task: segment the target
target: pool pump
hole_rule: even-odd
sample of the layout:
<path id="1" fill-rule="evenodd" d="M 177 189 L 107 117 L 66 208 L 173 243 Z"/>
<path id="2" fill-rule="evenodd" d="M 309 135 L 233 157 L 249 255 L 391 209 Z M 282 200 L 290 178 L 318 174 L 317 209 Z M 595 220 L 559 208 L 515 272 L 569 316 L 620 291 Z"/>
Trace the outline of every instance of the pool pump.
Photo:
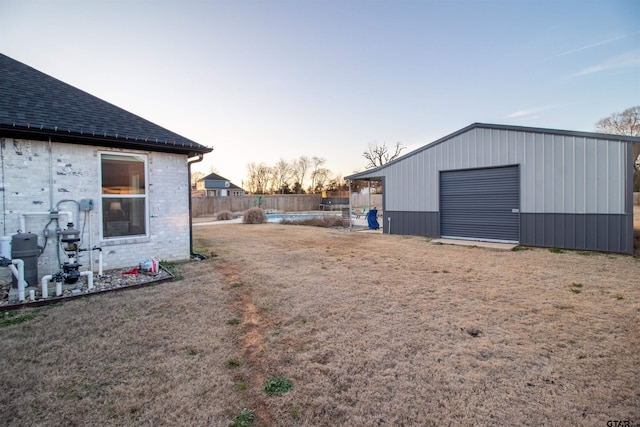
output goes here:
<path id="1" fill-rule="evenodd" d="M 79 250 L 78 243 L 80 240 L 80 231 L 74 228 L 74 223 L 69 222 L 66 229 L 59 231 L 61 247 L 67 255 L 68 261 L 65 261 L 62 266 L 64 279 L 65 283 L 71 284 L 76 283 L 81 275 L 79 269 L 80 265 L 77 259 Z"/>

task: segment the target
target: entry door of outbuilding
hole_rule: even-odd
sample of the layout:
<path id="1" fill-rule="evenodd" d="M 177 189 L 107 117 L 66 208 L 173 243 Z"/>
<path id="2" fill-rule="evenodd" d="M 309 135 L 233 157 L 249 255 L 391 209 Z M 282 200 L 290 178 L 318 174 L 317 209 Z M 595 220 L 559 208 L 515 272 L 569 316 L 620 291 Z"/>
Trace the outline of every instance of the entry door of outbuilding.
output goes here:
<path id="1" fill-rule="evenodd" d="M 519 242 L 519 170 L 518 166 L 503 167 L 449 171 L 440 171 L 440 221 L 442 237 L 465 238 L 477 240 Z"/>

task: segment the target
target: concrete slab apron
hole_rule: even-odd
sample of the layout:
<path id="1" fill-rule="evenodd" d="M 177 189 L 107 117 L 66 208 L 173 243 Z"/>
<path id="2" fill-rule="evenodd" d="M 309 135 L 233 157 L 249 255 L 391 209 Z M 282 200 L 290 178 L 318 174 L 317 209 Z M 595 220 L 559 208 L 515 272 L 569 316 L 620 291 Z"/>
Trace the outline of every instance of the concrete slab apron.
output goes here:
<path id="1" fill-rule="evenodd" d="M 500 243 L 493 242 L 473 241 L 467 240 L 445 239 L 435 239 L 430 242 L 435 243 L 446 244 L 468 246 L 473 246 L 501 250 L 509 251 L 514 249 L 518 244 Z"/>

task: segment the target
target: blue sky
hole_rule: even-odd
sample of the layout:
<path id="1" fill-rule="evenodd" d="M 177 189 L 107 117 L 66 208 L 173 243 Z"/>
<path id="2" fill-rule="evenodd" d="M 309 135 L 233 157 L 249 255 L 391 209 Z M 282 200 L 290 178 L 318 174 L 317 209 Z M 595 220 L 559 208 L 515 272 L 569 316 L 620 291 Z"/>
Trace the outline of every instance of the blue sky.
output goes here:
<path id="1" fill-rule="evenodd" d="M 366 162 L 362 155 L 370 143 L 393 145 L 397 140 L 412 150 L 475 122 L 521 125 L 593 132 L 596 120 L 640 103 L 640 0 L 472 0 L 376 1 L 344 0 L 196 1 L 192 0 L 72 1 L 0 0 L 0 52 L 5 54 L 200 143 L 215 148 L 197 168 L 207 172 L 211 165 L 239 186 L 245 177 L 247 162 L 274 164 L 281 158 L 291 160 L 303 155 L 325 157 L 329 169 L 342 176 L 363 170 Z"/>

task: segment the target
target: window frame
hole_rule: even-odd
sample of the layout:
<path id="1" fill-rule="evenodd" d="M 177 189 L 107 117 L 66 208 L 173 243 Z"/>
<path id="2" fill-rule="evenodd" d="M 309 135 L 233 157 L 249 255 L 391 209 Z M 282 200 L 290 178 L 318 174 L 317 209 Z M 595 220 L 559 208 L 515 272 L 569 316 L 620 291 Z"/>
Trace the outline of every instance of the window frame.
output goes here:
<path id="1" fill-rule="evenodd" d="M 99 175 L 99 184 L 100 203 L 100 239 L 104 241 L 115 241 L 127 239 L 142 239 L 147 238 L 151 235 L 149 230 L 150 222 L 149 197 L 150 184 L 149 183 L 149 157 L 148 153 L 119 152 L 107 151 L 98 151 Z M 143 160 L 144 174 L 144 192 L 141 194 L 112 194 L 104 193 L 103 180 L 103 159 L 105 155 L 115 157 L 119 157 L 132 159 L 134 158 Z M 105 236 L 105 231 L 106 227 L 105 220 L 105 209 L 107 209 L 104 201 L 109 198 L 130 199 L 144 200 L 144 234 L 138 234 L 114 236 Z"/>

